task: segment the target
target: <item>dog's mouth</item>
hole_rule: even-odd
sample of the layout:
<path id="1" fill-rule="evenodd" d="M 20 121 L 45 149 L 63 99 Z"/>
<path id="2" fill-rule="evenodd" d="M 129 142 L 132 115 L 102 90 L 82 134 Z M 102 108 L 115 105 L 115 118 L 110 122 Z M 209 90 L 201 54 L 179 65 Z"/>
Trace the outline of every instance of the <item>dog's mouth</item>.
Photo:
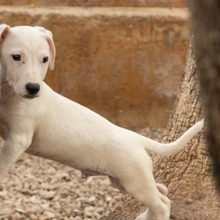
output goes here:
<path id="1" fill-rule="evenodd" d="M 38 95 L 36 94 L 32 95 L 30 94 L 26 94 L 21 97 L 23 97 L 27 99 L 32 99 L 38 97 Z"/>

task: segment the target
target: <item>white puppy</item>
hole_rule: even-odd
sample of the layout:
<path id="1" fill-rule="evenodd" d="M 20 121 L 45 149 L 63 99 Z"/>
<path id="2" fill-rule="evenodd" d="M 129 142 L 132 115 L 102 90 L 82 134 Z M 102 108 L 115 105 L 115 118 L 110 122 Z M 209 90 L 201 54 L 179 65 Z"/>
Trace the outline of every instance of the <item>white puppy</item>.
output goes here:
<path id="1" fill-rule="evenodd" d="M 147 211 L 136 218 L 139 220 L 168 220 L 170 215 L 170 200 L 166 197 L 167 191 L 166 187 L 161 184 L 156 184 L 152 172 L 152 162 L 149 154 L 156 153 L 163 155 L 169 155 L 178 152 L 189 142 L 191 138 L 201 130 L 203 126 L 203 120 L 197 123 L 187 131 L 176 141 L 168 144 L 162 144 L 131 131 L 114 125 L 104 118 L 90 110 L 54 92 L 50 87 L 43 82 L 48 68 L 53 69 L 55 57 L 55 49 L 51 32 L 41 27 L 18 26 L 12 28 L 4 24 L 0 26 L 0 57 L 1 67 L 0 71 L 1 77 L 0 120 L 0 134 L 5 141 L 4 145 L 0 153 L 0 181 L 8 171 L 12 165 L 16 162 L 23 152 L 57 161 L 75 168 L 81 170 L 84 176 L 90 175 L 101 174 L 108 175 L 113 183 L 119 188 L 129 193 L 136 199 L 148 207 Z"/>

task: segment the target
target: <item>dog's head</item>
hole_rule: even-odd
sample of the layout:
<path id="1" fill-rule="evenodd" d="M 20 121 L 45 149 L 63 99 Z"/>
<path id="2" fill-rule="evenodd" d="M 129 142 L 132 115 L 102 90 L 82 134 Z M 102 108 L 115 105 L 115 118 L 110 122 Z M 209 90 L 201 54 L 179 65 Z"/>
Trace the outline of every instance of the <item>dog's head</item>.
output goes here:
<path id="1" fill-rule="evenodd" d="M 47 30 L 42 27 L 18 26 L 12 28 L 7 25 L 3 24 L 0 27 L 0 58 L 2 73 L 2 77 L 6 79 L 15 92 L 23 97 L 32 98 L 36 97 L 40 95 L 42 89 L 43 83 L 48 67 L 52 70 L 54 68 L 55 54 L 55 48 L 51 32 Z"/>

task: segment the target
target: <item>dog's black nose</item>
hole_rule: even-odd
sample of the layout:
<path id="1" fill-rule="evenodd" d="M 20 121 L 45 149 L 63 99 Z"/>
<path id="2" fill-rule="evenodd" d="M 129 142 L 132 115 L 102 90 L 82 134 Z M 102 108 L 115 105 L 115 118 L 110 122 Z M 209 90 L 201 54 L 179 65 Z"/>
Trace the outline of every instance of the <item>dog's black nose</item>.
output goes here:
<path id="1" fill-rule="evenodd" d="M 40 89 L 40 85 L 37 83 L 28 83 L 28 85 L 27 83 L 25 87 L 28 93 L 28 94 L 33 95 L 37 94 L 38 93 Z"/>

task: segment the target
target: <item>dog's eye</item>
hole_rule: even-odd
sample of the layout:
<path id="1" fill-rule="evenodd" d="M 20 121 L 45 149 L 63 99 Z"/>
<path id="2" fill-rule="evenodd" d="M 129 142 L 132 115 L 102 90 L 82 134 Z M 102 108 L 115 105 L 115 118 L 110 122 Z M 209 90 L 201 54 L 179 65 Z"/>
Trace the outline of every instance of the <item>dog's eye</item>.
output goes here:
<path id="1" fill-rule="evenodd" d="M 17 54 L 13 54 L 12 56 L 13 60 L 18 61 L 22 60 L 21 59 L 21 55 Z"/>
<path id="2" fill-rule="evenodd" d="M 44 63 L 48 62 L 48 57 L 44 57 L 42 61 Z"/>

